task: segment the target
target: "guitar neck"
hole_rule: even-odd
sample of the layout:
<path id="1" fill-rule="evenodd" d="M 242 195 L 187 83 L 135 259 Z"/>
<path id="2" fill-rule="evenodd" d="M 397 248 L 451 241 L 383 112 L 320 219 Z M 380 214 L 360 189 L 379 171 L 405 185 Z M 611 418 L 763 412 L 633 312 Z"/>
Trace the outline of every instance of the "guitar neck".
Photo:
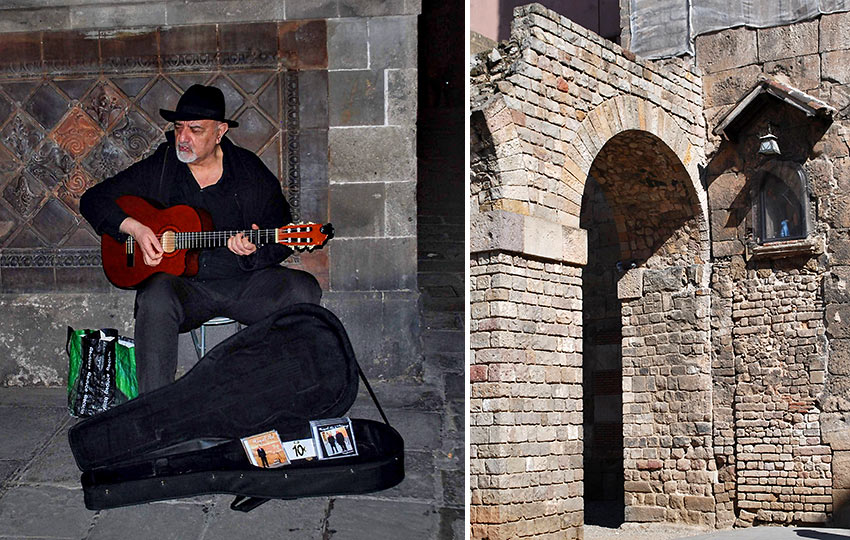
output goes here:
<path id="1" fill-rule="evenodd" d="M 259 230 L 231 231 L 179 232 L 175 234 L 175 249 L 196 249 L 222 247 L 226 247 L 228 238 L 241 233 L 251 242 L 258 246 L 266 244 L 284 242 L 279 237 L 279 232 L 284 229 L 263 229 Z"/>

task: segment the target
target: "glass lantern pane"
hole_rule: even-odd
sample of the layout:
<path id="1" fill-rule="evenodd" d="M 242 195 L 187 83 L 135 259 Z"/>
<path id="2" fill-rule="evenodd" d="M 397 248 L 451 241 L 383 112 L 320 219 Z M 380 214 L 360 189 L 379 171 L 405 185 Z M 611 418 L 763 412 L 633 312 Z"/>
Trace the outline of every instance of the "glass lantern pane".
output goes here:
<path id="1" fill-rule="evenodd" d="M 773 174 L 768 174 L 764 181 L 762 189 L 762 207 L 764 211 L 764 241 L 800 238 L 806 236 L 803 189 L 802 183 L 796 174 L 785 180 Z"/>

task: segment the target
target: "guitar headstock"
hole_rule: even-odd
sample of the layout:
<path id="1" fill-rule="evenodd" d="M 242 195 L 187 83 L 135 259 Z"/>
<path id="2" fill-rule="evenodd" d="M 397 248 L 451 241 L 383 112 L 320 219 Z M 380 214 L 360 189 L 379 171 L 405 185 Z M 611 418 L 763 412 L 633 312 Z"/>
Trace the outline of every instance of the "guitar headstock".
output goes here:
<path id="1" fill-rule="evenodd" d="M 332 224 L 304 223 L 292 224 L 277 229 L 276 242 L 290 247 L 299 251 L 309 251 L 324 246 L 325 243 L 334 236 L 334 229 Z"/>

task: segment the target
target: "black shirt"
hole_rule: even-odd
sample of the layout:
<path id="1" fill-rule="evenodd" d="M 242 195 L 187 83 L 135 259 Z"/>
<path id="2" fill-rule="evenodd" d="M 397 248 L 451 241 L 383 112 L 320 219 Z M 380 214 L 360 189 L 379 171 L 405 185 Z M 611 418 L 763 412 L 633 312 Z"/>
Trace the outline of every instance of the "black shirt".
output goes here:
<path id="1" fill-rule="evenodd" d="M 127 237 L 117 229 L 127 216 L 114 202 L 120 195 L 137 195 L 165 207 L 184 204 L 207 211 L 212 218 L 215 230 L 248 231 L 254 223 L 262 229 L 276 228 L 292 222 L 290 207 L 283 196 L 278 180 L 254 153 L 232 144 L 226 137 L 222 139 L 223 163 L 223 174 L 217 183 L 202 189 L 195 180 L 188 166 L 177 159 L 174 144 L 173 132 L 167 132 L 167 141 L 159 146 L 154 154 L 88 190 L 80 200 L 80 211 L 99 234 L 109 234 L 121 241 Z M 233 277 L 246 272 L 279 263 L 292 253 L 292 249 L 281 245 L 271 244 L 262 246 L 251 256 L 238 256 L 225 247 L 206 249 L 201 252 L 199 270 L 196 279 L 213 279 Z"/>

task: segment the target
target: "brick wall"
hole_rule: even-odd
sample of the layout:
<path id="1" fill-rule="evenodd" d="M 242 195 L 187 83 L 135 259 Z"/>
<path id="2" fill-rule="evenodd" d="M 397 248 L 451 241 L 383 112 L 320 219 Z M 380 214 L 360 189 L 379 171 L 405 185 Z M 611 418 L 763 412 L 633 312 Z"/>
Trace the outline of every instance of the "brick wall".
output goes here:
<path id="1" fill-rule="evenodd" d="M 476 359 L 469 374 L 472 382 L 470 440 L 473 537 L 493 540 L 524 537 L 545 538 L 578 538 L 582 519 L 582 418 L 581 407 L 581 289 L 580 270 L 570 265 L 496 252 L 484 252 L 473 257 L 471 264 L 471 345 Z"/>
<path id="2" fill-rule="evenodd" d="M 515 321 L 521 307 L 505 298 L 492 299 L 480 288 L 507 280 L 525 265 L 543 265 L 555 278 L 569 269 L 574 277 L 587 262 L 588 236 L 579 227 L 585 181 L 593 166 L 608 171 L 606 160 L 628 150 L 627 159 L 642 163 L 627 172 L 641 174 L 650 166 L 654 143 L 629 137 L 637 131 L 649 133 L 677 169 L 673 176 L 665 175 L 655 199 L 648 183 L 636 203 L 629 206 L 631 183 L 618 183 L 616 175 L 592 173 L 604 186 L 607 201 L 613 205 L 620 252 L 661 271 L 673 265 L 685 276 L 687 267 L 708 262 L 707 211 L 698 172 L 703 137 L 701 83 L 698 75 L 678 61 L 657 65 L 641 60 L 539 5 L 516 9 L 512 40 L 479 57 L 472 69 L 472 122 L 471 189 L 473 276 L 488 276 L 473 283 L 472 369 L 472 396 L 511 395 L 518 388 L 535 388 L 529 381 L 524 387 L 498 380 L 501 373 L 529 377 L 529 355 L 544 349 L 557 337 L 552 328 Z M 536 461 L 525 453 L 526 461 L 513 459 L 511 474 L 505 473 L 501 457 L 532 450 L 521 444 L 537 431 L 496 429 L 517 438 L 516 444 L 487 440 L 490 414 L 500 412 L 512 419 L 524 411 L 522 400 L 493 401 L 494 410 L 483 409 L 484 401 L 473 401 L 471 459 L 473 535 L 483 538 L 496 533 L 498 523 L 514 534 L 528 534 L 521 516 L 511 512 L 510 502 L 519 488 L 514 478 L 534 477 Z M 665 494 L 662 477 L 628 500 L 634 520 L 681 519 L 699 520 L 694 513 L 712 511 L 710 461 L 694 449 L 675 457 L 668 480 L 681 480 L 671 497 Z M 698 364 L 695 390 L 702 400 L 709 386 L 707 358 L 708 335 L 704 323 L 693 323 L 690 330 L 659 309 L 657 323 L 671 323 L 670 331 L 688 334 L 681 350 Z M 643 428 L 653 430 L 669 419 L 654 420 L 651 411 L 634 411 L 622 428 L 635 449 L 625 460 L 637 483 L 644 480 L 640 467 L 652 452 L 637 443 Z M 573 524 L 583 506 L 581 491 L 556 497 L 557 507 L 550 509 L 566 520 L 561 534 L 579 535 Z M 705 435 L 706 413 L 681 410 L 681 422 L 693 447 L 710 448 L 710 436 Z M 538 289 L 546 294 L 533 302 L 564 299 L 575 303 L 573 326 L 581 323 L 580 297 L 567 286 L 547 283 Z M 710 272 L 703 268 L 685 298 L 667 298 L 683 305 L 683 310 L 707 311 L 708 297 L 696 298 Z M 550 390 L 569 397 L 562 406 L 577 413 L 574 429 L 581 430 L 580 393 L 580 373 L 577 368 L 574 383 Z M 634 354 L 622 386 L 647 405 L 663 397 L 655 391 L 632 393 L 633 375 L 645 375 Z M 494 316 L 491 306 L 497 306 L 500 323 L 512 329 L 510 346 L 499 341 L 503 335 L 482 324 Z M 577 444 L 563 459 L 575 462 L 575 481 L 581 481 L 581 444 Z M 650 378 L 664 376 L 665 352 L 649 359 L 653 367 Z M 675 464 L 681 457 L 693 462 L 695 470 L 679 479 Z M 490 363 L 506 364 L 493 374 Z M 658 196 L 667 187 L 673 196 Z M 583 350 L 576 339 L 576 355 Z M 507 266 L 498 257 L 514 261 Z M 623 312 L 624 327 L 630 316 Z"/>
<path id="3" fill-rule="evenodd" d="M 843 68 L 847 48 L 839 38 L 850 26 L 849 14 L 834 14 L 798 24 L 765 29 L 736 28 L 696 38 L 696 61 L 703 71 L 708 129 L 764 75 L 821 99 L 839 111 L 830 122 L 805 117 L 801 112 L 775 102 L 760 109 L 730 142 L 712 134 L 709 138 L 707 175 L 715 268 L 712 297 L 715 445 L 720 481 L 717 487 L 719 523 L 809 522 L 847 523 L 845 500 L 850 479 L 839 465 L 848 450 L 847 402 L 842 367 L 845 334 L 836 326 L 849 299 L 842 284 L 847 262 L 844 240 L 849 222 L 843 219 L 847 207 L 842 182 L 847 143 L 848 78 Z M 753 256 L 759 226 L 757 200 L 761 172 L 766 160 L 756 152 L 758 139 L 769 127 L 778 137 L 782 155 L 775 158 L 801 167 L 807 176 L 812 248 L 806 252 L 788 253 L 782 259 Z"/>

